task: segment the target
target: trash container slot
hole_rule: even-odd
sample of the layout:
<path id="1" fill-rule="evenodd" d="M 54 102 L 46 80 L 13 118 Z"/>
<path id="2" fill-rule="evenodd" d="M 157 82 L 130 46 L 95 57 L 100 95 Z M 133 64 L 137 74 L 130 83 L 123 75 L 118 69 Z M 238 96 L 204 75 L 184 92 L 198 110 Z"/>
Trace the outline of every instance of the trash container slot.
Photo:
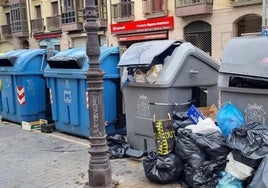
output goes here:
<path id="1" fill-rule="evenodd" d="M 7 58 L 0 58 L 0 66 L 3 67 L 10 67 L 14 66 L 15 63 L 17 59 L 17 57 L 9 57 Z"/>
<path id="2" fill-rule="evenodd" d="M 162 107 L 167 106 L 174 106 L 174 110 L 178 112 L 178 111 L 183 112 L 187 111 L 191 104 L 191 101 L 186 101 L 188 102 L 176 103 L 177 102 L 171 103 L 156 102 L 152 102 L 148 103 L 151 105 L 164 106 Z"/>
<path id="3" fill-rule="evenodd" d="M 267 81 L 263 80 L 248 78 L 239 77 L 231 76 L 229 80 L 229 87 L 234 87 L 245 88 L 249 88 L 264 89 L 268 89 L 268 79 Z"/>
<path id="4" fill-rule="evenodd" d="M 64 69 L 82 69 L 83 67 L 83 65 L 85 61 L 85 57 L 83 56 L 84 57 L 67 58 L 61 58 L 63 57 L 59 58 L 55 57 L 56 58 L 51 58 L 47 60 L 49 65 L 51 69 L 55 68 Z"/>
<path id="5" fill-rule="evenodd" d="M 197 107 L 202 107 L 206 106 L 207 102 L 208 93 L 207 88 L 199 87 L 192 87 L 192 96 L 190 102 L 191 100 L 191 104 L 195 105 Z"/>
<path id="6" fill-rule="evenodd" d="M 148 104 L 154 105 L 169 106 L 186 106 L 191 104 L 191 102 L 177 103 L 168 103 L 154 102 L 156 103 L 151 102 Z"/>

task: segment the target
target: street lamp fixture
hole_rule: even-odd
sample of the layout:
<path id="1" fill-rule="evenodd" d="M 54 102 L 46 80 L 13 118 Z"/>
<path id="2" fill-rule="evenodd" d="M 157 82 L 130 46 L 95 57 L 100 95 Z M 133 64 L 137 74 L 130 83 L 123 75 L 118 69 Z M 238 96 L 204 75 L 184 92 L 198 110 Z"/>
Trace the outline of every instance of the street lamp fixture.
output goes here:
<path id="1" fill-rule="evenodd" d="M 103 104 L 103 78 L 104 72 L 100 68 L 100 64 L 99 60 L 100 50 L 98 35 L 99 26 L 97 22 L 97 18 L 98 16 L 96 2 L 95 0 L 85 0 L 85 15 L 86 21 L 84 27 L 87 33 L 87 42 L 86 49 L 87 55 L 89 59 L 89 68 L 86 74 L 87 82 L 87 100 L 89 103 L 90 133 L 89 136 L 90 146 L 89 152 L 90 156 L 88 173 L 89 179 L 89 187 L 112 187 L 111 168 L 109 159 L 105 128 Z"/>

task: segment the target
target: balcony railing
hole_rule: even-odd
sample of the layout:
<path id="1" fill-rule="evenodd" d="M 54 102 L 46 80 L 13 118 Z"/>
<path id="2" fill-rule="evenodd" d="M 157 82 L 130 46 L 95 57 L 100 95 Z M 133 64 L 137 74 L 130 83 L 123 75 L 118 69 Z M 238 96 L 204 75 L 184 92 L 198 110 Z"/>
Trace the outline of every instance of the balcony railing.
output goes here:
<path id="1" fill-rule="evenodd" d="M 143 9 L 143 13 L 146 18 L 151 18 L 167 16 L 168 14 L 168 0 L 143 0 L 142 3 L 143 3 L 142 5 Z"/>
<path id="2" fill-rule="evenodd" d="M 183 17 L 196 15 L 207 14 L 212 14 L 213 10 L 213 0 L 176 0 L 176 8 L 175 12 L 176 16 Z"/>
<path id="3" fill-rule="evenodd" d="M 1 27 L 2 31 L 2 35 L 5 37 L 7 37 L 12 36 L 11 27 L 11 25 L 9 24 L 7 25 L 2 25 Z"/>
<path id="4" fill-rule="evenodd" d="M 44 24 L 44 20 L 43 18 L 39 18 L 37 19 L 31 20 L 31 30 L 33 33 L 37 33 L 44 32 L 45 29 Z"/>
<path id="5" fill-rule="evenodd" d="M 47 25 L 47 29 L 50 31 L 60 30 L 61 28 L 61 17 L 60 15 L 56 15 L 54 16 L 46 17 Z"/>
<path id="6" fill-rule="evenodd" d="M 123 2 L 111 5 L 112 11 L 112 19 L 117 22 L 119 22 L 130 21 L 134 19 L 134 3 L 133 1 L 129 1 L 127 2 Z"/>
<path id="7" fill-rule="evenodd" d="M 262 2 L 262 0 L 234 0 L 232 4 L 233 7 L 246 6 L 246 5 L 261 4 Z"/>
<path id="8" fill-rule="evenodd" d="M 83 11 L 81 10 L 69 10 L 71 11 L 66 11 L 62 13 L 61 17 L 62 23 L 62 30 L 65 31 L 79 30 L 83 30 Z"/>

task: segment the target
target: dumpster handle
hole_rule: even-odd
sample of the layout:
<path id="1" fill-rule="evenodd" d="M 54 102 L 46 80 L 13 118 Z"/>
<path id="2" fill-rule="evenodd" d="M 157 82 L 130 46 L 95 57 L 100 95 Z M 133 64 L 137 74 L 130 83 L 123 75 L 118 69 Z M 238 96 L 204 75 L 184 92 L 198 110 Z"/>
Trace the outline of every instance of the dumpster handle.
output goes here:
<path id="1" fill-rule="evenodd" d="M 43 69 L 44 64 L 45 54 L 43 54 L 42 63 L 41 61 L 40 71 L 44 70 Z"/>
<path id="2" fill-rule="evenodd" d="M 189 73 L 192 74 L 198 74 L 200 72 L 196 70 L 190 70 Z"/>

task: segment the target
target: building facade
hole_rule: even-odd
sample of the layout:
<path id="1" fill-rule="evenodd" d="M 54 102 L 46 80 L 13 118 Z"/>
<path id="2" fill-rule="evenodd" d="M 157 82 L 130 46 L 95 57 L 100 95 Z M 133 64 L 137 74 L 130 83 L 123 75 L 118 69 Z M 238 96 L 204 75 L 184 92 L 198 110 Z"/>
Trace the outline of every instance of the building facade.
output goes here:
<path id="1" fill-rule="evenodd" d="M 134 1 L 126 0 L 96 0 L 98 7 L 99 39 L 101 45 L 112 46 L 119 46 L 122 52 L 132 43 L 149 40 L 160 40 L 164 39 L 181 40 L 189 41 L 206 52 L 219 61 L 221 53 L 227 41 L 232 37 L 241 36 L 252 34 L 259 35 L 261 30 L 262 22 L 262 0 L 176 0 L 172 1 L 164 0 L 138 0 Z M 0 53 L 15 49 L 28 48 L 53 48 L 57 50 L 64 50 L 70 48 L 85 46 L 87 36 L 83 26 L 84 21 L 83 10 L 86 3 L 82 0 L 0 0 L 0 40 Z"/>

